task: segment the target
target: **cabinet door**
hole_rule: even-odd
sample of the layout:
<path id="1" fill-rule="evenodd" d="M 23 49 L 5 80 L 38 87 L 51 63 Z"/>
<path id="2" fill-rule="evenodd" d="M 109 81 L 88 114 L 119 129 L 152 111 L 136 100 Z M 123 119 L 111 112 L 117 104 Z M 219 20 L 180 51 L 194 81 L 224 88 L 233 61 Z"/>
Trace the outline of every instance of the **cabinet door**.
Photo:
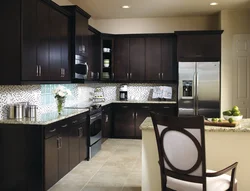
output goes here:
<path id="1" fill-rule="evenodd" d="M 62 16 L 58 11 L 51 9 L 50 20 L 50 45 L 49 43 L 50 49 L 50 62 L 49 66 L 50 80 L 61 80 L 61 65 L 62 61 L 61 42 L 61 23 Z"/>
<path id="2" fill-rule="evenodd" d="M 37 16 L 41 18 L 41 16 L 45 16 L 44 18 L 48 17 L 49 13 L 48 15 L 46 15 L 46 11 L 41 14 L 43 15 L 37 14 L 37 1 L 31 0 L 23 0 L 22 2 L 23 4 L 22 9 L 23 9 L 22 13 L 23 19 L 23 45 L 22 50 L 23 48 L 22 55 L 22 80 L 39 80 L 39 76 L 37 74 L 37 54 L 36 50 L 37 46 L 37 36 L 41 31 L 37 30 L 37 27 L 40 27 L 41 20 L 37 20 Z M 48 30 L 45 26 L 44 30 Z M 40 1 L 38 1 L 38 6 L 40 3 Z M 41 13 L 41 9 L 40 11 L 39 9 L 39 13 Z M 48 24 L 48 19 L 47 22 Z"/>
<path id="3" fill-rule="evenodd" d="M 60 179 L 66 175 L 69 171 L 69 128 L 67 123 L 60 126 L 60 134 L 59 139 L 60 143 L 59 156 L 59 175 L 59 179 Z"/>
<path id="4" fill-rule="evenodd" d="M 176 41 L 174 37 L 167 37 L 161 39 L 161 79 L 165 81 L 177 81 L 177 75 L 178 65 L 176 59 L 176 51 L 175 49 L 176 45 Z"/>
<path id="5" fill-rule="evenodd" d="M 220 60 L 221 54 L 221 35 L 219 34 L 212 34 L 214 35 L 208 34 L 192 34 L 188 35 L 179 35 L 178 38 L 177 52 L 178 54 L 178 61 L 186 61 L 186 59 L 193 59 L 193 61 L 216 61 Z"/>
<path id="6" fill-rule="evenodd" d="M 49 55 L 49 49 L 50 29 L 50 22 L 49 24 L 50 16 L 50 7 L 42 1 L 38 1 L 37 6 L 37 33 L 38 37 L 37 44 L 37 60 L 36 73 L 37 79 L 42 80 L 49 80 L 49 60 L 50 62 Z"/>
<path id="7" fill-rule="evenodd" d="M 134 110 L 131 106 L 127 105 L 123 105 L 121 106 L 116 106 L 114 110 L 114 137 L 117 138 L 133 138 L 135 135 L 135 114 Z"/>
<path id="8" fill-rule="evenodd" d="M 154 112 L 166 115 L 175 116 L 179 115 L 178 114 L 177 107 L 174 103 L 174 105 L 172 105 L 157 104 L 152 106 L 151 105 L 151 110 Z"/>
<path id="9" fill-rule="evenodd" d="M 115 80 L 122 80 L 124 81 L 129 80 L 129 39 L 127 38 L 116 38 L 115 41 L 115 57 L 114 61 L 115 75 Z"/>
<path id="10" fill-rule="evenodd" d="M 141 106 L 137 109 L 136 110 L 135 116 L 136 118 L 135 133 L 136 138 L 140 138 L 142 137 L 142 133 L 140 127 L 140 126 L 147 117 L 150 117 L 150 107 L 147 105 L 143 106 Z"/>
<path id="11" fill-rule="evenodd" d="M 95 57 L 94 52 L 94 33 L 91 31 L 89 31 L 88 42 L 88 62 L 89 72 L 87 78 L 87 80 L 94 80 L 94 73 L 95 75 L 94 68 L 94 55 Z"/>
<path id="12" fill-rule="evenodd" d="M 129 55 L 130 61 L 129 59 L 130 65 L 130 80 L 133 81 L 145 80 L 145 39 L 143 38 L 130 38 L 129 43 Z"/>
<path id="13" fill-rule="evenodd" d="M 88 42 L 88 19 L 87 19 L 82 15 L 80 13 L 76 12 L 76 25 L 75 36 L 76 34 L 75 41 L 75 54 L 78 55 L 87 56 Z"/>
<path id="14" fill-rule="evenodd" d="M 110 107 L 109 106 L 105 108 L 104 109 L 102 115 L 102 136 L 104 140 L 104 141 L 109 138 L 111 138 L 112 134 L 112 111 Z"/>
<path id="15" fill-rule="evenodd" d="M 45 140 L 45 189 L 47 190 L 55 184 L 58 180 L 58 144 L 58 138 L 59 137 L 55 136 Z"/>
<path id="16" fill-rule="evenodd" d="M 161 39 L 159 38 L 146 38 L 146 80 L 161 80 Z"/>
<path id="17" fill-rule="evenodd" d="M 87 143 L 88 127 L 88 122 L 86 118 L 85 121 L 80 125 L 78 129 L 79 133 L 80 145 L 79 150 L 80 148 L 80 162 L 84 160 L 86 160 L 87 156 Z"/>
<path id="18" fill-rule="evenodd" d="M 80 161 L 79 156 L 79 147 L 80 149 L 79 140 L 79 132 L 78 128 L 79 128 L 76 124 L 76 126 L 71 127 L 71 129 L 69 137 L 69 152 L 70 150 L 69 154 L 70 170 L 72 170 L 75 166 L 79 164 Z"/>
<path id="19" fill-rule="evenodd" d="M 62 59 L 60 73 L 61 80 L 65 80 L 64 81 L 70 80 L 71 75 L 70 77 L 71 72 L 70 71 L 70 65 L 69 48 L 69 41 L 70 37 L 69 30 L 69 18 L 66 16 L 61 14 L 60 16 L 61 32 L 61 55 Z"/>

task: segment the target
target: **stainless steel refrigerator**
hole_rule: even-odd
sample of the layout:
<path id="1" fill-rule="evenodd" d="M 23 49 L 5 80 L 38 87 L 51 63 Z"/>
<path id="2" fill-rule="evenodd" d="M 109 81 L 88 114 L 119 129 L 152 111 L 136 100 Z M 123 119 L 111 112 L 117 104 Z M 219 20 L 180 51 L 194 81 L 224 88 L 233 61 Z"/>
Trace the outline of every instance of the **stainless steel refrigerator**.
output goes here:
<path id="1" fill-rule="evenodd" d="M 179 116 L 183 116 L 202 115 L 209 118 L 216 118 L 220 117 L 220 62 L 179 62 L 179 79 L 178 98 Z"/>

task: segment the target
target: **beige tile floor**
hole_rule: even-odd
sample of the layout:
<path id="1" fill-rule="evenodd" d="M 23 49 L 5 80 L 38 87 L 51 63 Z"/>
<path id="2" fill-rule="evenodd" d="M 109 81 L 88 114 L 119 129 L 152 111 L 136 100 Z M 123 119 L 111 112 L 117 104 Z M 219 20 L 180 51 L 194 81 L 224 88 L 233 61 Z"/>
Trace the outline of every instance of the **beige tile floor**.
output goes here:
<path id="1" fill-rule="evenodd" d="M 102 150 L 94 157 L 89 161 L 83 161 L 48 191 L 141 191 L 141 140 L 115 139 L 108 139 L 102 146 Z"/>

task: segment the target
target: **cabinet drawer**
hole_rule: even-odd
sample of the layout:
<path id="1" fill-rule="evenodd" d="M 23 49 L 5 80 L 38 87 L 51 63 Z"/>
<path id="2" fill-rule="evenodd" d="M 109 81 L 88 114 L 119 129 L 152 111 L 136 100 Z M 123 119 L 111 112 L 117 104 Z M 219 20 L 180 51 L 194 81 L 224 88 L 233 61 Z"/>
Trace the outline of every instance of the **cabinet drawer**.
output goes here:
<path id="1" fill-rule="evenodd" d="M 67 119 L 69 124 L 71 125 L 75 125 L 83 122 L 87 119 L 87 113 L 82 113 L 84 114 L 80 114 L 72 117 L 68 119 Z"/>
<path id="2" fill-rule="evenodd" d="M 59 132 L 59 131 L 58 127 L 56 123 L 53 123 L 53 124 L 45 126 L 45 132 L 44 136 L 46 136 L 43 138 L 47 139 L 51 137 L 56 136 Z"/>

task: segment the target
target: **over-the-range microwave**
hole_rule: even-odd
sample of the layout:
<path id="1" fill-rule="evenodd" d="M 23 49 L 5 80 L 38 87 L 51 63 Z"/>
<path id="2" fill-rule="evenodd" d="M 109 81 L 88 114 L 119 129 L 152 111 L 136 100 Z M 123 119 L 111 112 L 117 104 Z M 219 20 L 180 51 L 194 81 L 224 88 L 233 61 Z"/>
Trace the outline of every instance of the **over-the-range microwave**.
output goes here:
<path id="1" fill-rule="evenodd" d="M 87 78 L 89 67 L 88 68 L 87 58 L 85 56 L 77 55 L 75 55 L 75 64 L 73 68 L 73 79 L 71 79 L 75 82 L 84 82 L 85 78 L 86 80 Z"/>

